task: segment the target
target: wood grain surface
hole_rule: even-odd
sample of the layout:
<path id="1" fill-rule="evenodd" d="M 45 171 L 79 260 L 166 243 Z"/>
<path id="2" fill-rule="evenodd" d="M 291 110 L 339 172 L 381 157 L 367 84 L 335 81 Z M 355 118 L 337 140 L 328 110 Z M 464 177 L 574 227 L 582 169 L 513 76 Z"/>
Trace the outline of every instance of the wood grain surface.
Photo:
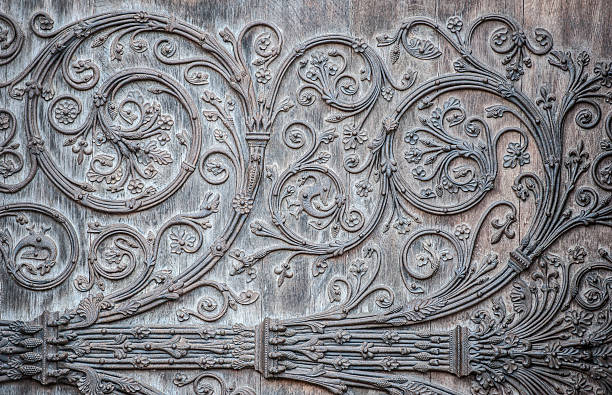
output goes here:
<path id="1" fill-rule="evenodd" d="M 86 376 L 94 371 L 131 377 L 143 393 L 188 393 L 243 394 L 505 393 L 608 393 L 612 392 L 609 240 L 612 136 L 612 4 L 608 1 L 533 1 L 241 0 L 23 1 L 0 0 L 0 11 L 22 30 L 23 42 L 14 59 L 6 59 L 4 43 L 16 38 L 6 17 L 0 17 L 0 139 L 14 127 L 15 137 L 0 147 L 0 230 L 4 229 L 0 273 L 0 393 L 53 394 L 102 393 L 104 378 Z M 67 327 L 85 341 L 95 337 L 107 347 L 59 361 L 52 366 L 72 372 L 72 383 L 41 384 L 40 375 L 9 380 L 9 321 L 56 320 L 64 314 L 68 320 L 47 329 L 57 334 Z M 208 358 L 228 358 L 207 367 L 205 351 L 188 363 L 166 351 L 128 350 L 121 332 L 140 328 L 161 328 L 168 349 L 182 328 L 226 328 L 230 346 Z M 272 344 L 267 337 L 286 336 L 264 326 L 265 322 L 298 331 L 283 344 Z M 62 42 L 62 29 L 77 37 L 75 21 L 99 15 L 83 24 L 84 40 Z M 186 385 L 176 385 L 178 373 L 190 378 L 209 373 L 217 375 Z M 376 341 L 393 329 L 402 333 L 399 343 Z M 253 329 L 253 340 L 237 336 L 235 324 Z M 209 339 L 197 335 L 189 350 L 206 349 Z M 75 310 L 97 295 L 104 295 L 86 313 Z M 71 265 L 60 283 L 43 283 Z M 492 260 L 498 265 L 485 275 L 478 272 Z M 131 392 L 112 384 L 107 393 Z M 497 336 L 504 340 L 492 346 L 485 340 Z M 406 21 L 432 21 L 407 28 Z M 137 355 L 152 358 L 139 367 Z M 490 356 L 502 348 L 511 356 Z M 344 330 L 351 340 L 337 340 Z"/>

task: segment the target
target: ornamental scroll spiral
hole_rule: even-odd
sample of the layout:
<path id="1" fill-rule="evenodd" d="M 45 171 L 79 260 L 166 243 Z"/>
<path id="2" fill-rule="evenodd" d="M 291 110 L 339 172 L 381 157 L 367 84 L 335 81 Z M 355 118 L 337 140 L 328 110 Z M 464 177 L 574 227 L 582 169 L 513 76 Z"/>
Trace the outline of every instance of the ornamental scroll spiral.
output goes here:
<path id="1" fill-rule="evenodd" d="M 5 266 L 7 271 L 20 286 L 35 290 L 47 290 L 55 287 L 65 281 L 71 274 L 77 265 L 79 257 L 79 240 L 76 232 L 69 220 L 57 211 L 38 204 L 13 204 L 0 207 L 0 218 L 14 220 L 14 224 L 3 229 L 0 233 L 0 251 L 2 262 Z M 63 246 L 58 244 L 61 237 L 68 237 Z M 28 234 L 18 238 L 19 233 L 23 234 L 24 227 Z M 59 225 L 60 233 L 56 230 L 54 225 Z M 31 215 L 38 217 L 35 221 Z M 20 228 L 23 230 L 10 230 Z"/>
<path id="2" fill-rule="evenodd" d="M 145 369 L 180 369 L 173 383 L 179 387 L 191 385 L 195 393 L 253 394 L 251 387 L 230 388 L 215 369 L 252 369 L 268 377 L 310 382 L 337 394 L 361 387 L 395 394 L 454 393 L 417 377 L 417 373 L 442 372 L 472 380 L 474 393 L 612 392 L 610 365 L 610 256 L 601 248 L 601 261 L 586 263 L 587 250 L 575 246 L 566 259 L 547 251 L 573 228 L 595 225 L 612 226 L 611 167 L 612 116 L 601 108 L 612 103 L 612 63 L 596 62 L 589 76 L 590 55 L 553 50 L 552 35 L 538 27 L 531 40 L 516 21 L 501 15 L 487 15 L 468 24 L 455 15 L 443 25 L 420 16 L 403 24 L 395 34 L 378 36 L 378 50 L 362 39 L 340 34 L 324 34 L 285 51 L 283 33 L 272 23 L 258 21 L 248 24 L 236 35 L 226 27 L 216 36 L 172 17 L 142 12 L 106 13 L 56 29 L 51 17 L 42 11 L 31 17 L 30 30 L 47 44 L 27 67 L 0 86 L 23 111 L 0 109 L 0 191 L 7 194 L 25 189 L 40 169 L 59 191 L 93 214 L 127 214 L 150 209 L 177 194 L 188 182 L 204 183 L 208 189 L 196 211 L 172 215 L 148 233 L 126 223 L 91 222 L 86 228 L 90 236 L 84 275 L 74 276 L 73 287 L 89 294 L 65 312 L 44 313 L 34 321 L 0 321 L 0 381 L 31 378 L 43 384 L 66 382 L 86 394 L 119 393 L 159 394 L 158 390 L 117 371 Z M 54 210 L 33 202 L 1 207 L 0 252 L 4 266 L 19 287 L 46 291 L 62 284 L 79 264 L 79 238 L 72 223 Z M 208 326 L 231 310 L 257 302 L 260 293 L 253 290 L 238 292 L 205 276 L 224 258 L 232 262 L 231 275 L 246 274 L 251 282 L 266 259 L 284 254 L 285 260 L 273 268 L 279 287 L 293 278 L 297 257 L 312 259 L 311 275 L 325 277 L 341 256 L 361 247 L 362 256 L 349 260 L 348 275 L 330 277 L 326 294 L 332 306 L 311 316 L 265 320 L 258 326 Z M 502 240 L 516 238 L 517 204 L 509 198 L 483 206 L 483 199 L 499 186 L 499 173 L 521 170 L 510 187 L 519 201 L 533 204 L 535 212 L 513 251 L 502 251 Z M 546 56 L 550 67 L 564 73 L 569 83 L 562 97 L 545 85 L 533 99 L 515 83 L 535 64 L 531 56 Z M 123 321 L 197 290 L 206 290 L 194 308 L 180 306 L 176 324 L 127 326 Z M 512 313 L 498 295 L 490 311 L 476 310 L 472 320 L 475 326 L 424 332 L 417 325 L 472 309 L 511 284 Z M 395 79 L 389 64 L 396 65 L 404 52 L 422 62 L 438 62 L 446 51 L 456 56 L 451 73 L 425 79 L 412 69 Z M 0 13 L 0 65 L 9 64 L 19 55 L 25 36 L 15 21 Z M 405 237 L 398 262 L 388 262 L 381 248 L 364 240 L 393 229 Z M 594 133 L 603 128 L 602 152 L 592 153 L 584 142 L 565 140 L 570 115 L 578 128 Z M 488 30 L 490 48 L 501 58 L 502 70 L 476 57 L 472 42 L 480 30 Z M 253 211 L 267 217 L 249 222 L 250 236 L 270 242 L 257 251 L 243 251 L 234 244 Z M 433 227 L 427 217 L 450 217 L 480 209 L 478 221 Z M 179 273 L 155 269 L 169 255 L 187 263 Z M 267 147 L 278 142 L 289 154 L 289 163 L 271 161 Z M 380 272 L 400 273 L 405 289 L 378 282 Z M 464 92 L 478 93 L 495 104 L 476 109 Z M 288 97 L 282 96 L 284 84 L 292 78 L 300 84 Z M 135 53 L 147 57 L 143 65 L 125 66 Z M 95 57 L 101 54 L 120 67 L 110 71 Z M 439 39 L 438 45 L 418 35 L 427 29 Z M 323 108 L 326 114 L 318 124 L 308 117 Z M 15 228 L 29 233 L 17 241 Z M 374 119 L 384 105 L 384 119 Z"/>

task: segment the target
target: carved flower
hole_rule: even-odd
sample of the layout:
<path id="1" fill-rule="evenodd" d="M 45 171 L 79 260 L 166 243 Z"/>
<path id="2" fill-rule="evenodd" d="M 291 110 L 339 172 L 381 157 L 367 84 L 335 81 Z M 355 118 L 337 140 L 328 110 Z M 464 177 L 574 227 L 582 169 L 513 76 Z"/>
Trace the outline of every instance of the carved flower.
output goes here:
<path id="1" fill-rule="evenodd" d="M 412 170 L 412 174 L 415 179 L 422 179 L 426 176 L 426 172 L 424 168 L 424 167 L 419 165 L 413 169 Z"/>
<path id="2" fill-rule="evenodd" d="M 258 48 L 262 51 L 265 51 L 270 45 L 271 44 L 271 40 L 269 35 L 263 35 L 257 40 L 257 44 Z"/>
<path id="3" fill-rule="evenodd" d="M 337 74 L 338 70 L 338 65 L 335 64 L 330 62 L 327 66 L 327 71 L 330 76 L 333 76 Z"/>
<path id="4" fill-rule="evenodd" d="M 399 363 L 396 359 L 389 356 L 387 356 L 381 360 L 380 363 L 382 367 L 385 371 L 391 371 L 396 369 L 399 367 Z"/>
<path id="5" fill-rule="evenodd" d="M 127 188 L 132 194 L 136 194 L 141 193 L 144 187 L 144 183 L 139 179 L 134 179 L 134 178 L 129 181 Z"/>
<path id="6" fill-rule="evenodd" d="M 135 338 L 142 339 L 149 336 L 151 332 L 152 331 L 148 328 L 143 326 L 136 326 L 136 327 L 132 329 L 131 333 Z"/>
<path id="7" fill-rule="evenodd" d="M 368 45 L 367 44 L 363 39 L 359 38 L 358 38 L 354 40 L 351 45 L 354 51 L 358 53 L 360 53 L 364 52 Z"/>
<path id="8" fill-rule="evenodd" d="M 145 103 L 144 105 L 144 109 L 143 122 L 148 122 L 156 113 L 160 111 L 161 107 L 158 103 Z"/>
<path id="9" fill-rule="evenodd" d="M 367 179 L 363 179 L 359 181 L 358 181 L 355 185 L 357 192 L 356 192 L 358 196 L 364 197 L 368 197 L 369 192 L 372 192 L 373 188 L 371 184 L 369 183 Z"/>
<path id="10" fill-rule="evenodd" d="M 573 326 L 572 333 L 578 336 L 583 336 L 586 331 L 591 324 L 594 314 L 589 312 L 572 310 L 565 315 L 565 321 Z"/>
<path id="11" fill-rule="evenodd" d="M 236 212 L 243 214 L 248 214 L 252 210 L 254 201 L 246 195 L 242 194 L 237 194 L 234 198 L 232 202 L 232 206 Z"/>
<path id="12" fill-rule="evenodd" d="M 561 350 L 561 345 L 557 342 L 547 345 L 546 344 L 544 351 L 546 355 L 544 359 L 547 363 L 550 368 L 558 369 L 560 367 L 560 363 L 558 358 L 558 354 Z"/>
<path id="13" fill-rule="evenodd" d="M 215 358 L 209 356 L 207 357 L 201 357 L 198 362 L 198 363 L 201 367 L 205 369 L 209 369 L 215 366 Z"/>
<path id="14" fill-rule="evenodd" d="M 416 131 L 414 130 L 410 130 L 406 132 L 404 139 L 404 141 L 412 145 L 416 145 L 419 140 L 419 137 Z"/>
<path id="15" fill-rule="evenodd" d="M 544 159 L 544 162 L 547 166 L 552 168 L 557 166 L 559 163 L 559 158 L 553 155 L 549 155 L 548 157 Z"/>
<path id="16" fill-rule="evenodd" d="M 54 97 L 55 93 L 54 92 L 51 88 L 47 87 L 45 87 L 42 92 L 42 96 L 45 101 L 49 101 L 50 100 Z"/>
<path id="17" fill-rule="evenodd" d="M 168 130 L 174 125 L 174 121 L 171 116 L 167 115 L 162 115 L 158 118 L 157 123 L 161 130 Z"/>
<path id="18" fill-rule="evenodd" d="M 44 144 L 43 140 L 39 137 L 32 137 L 32 138 L 28 140 L 28 142 L 27 146 L 30 151 L 33 155 L 38 155 L 44 151 Z"/>
<path id="19" fill-rule="evenodd" d="M 42 31 L 47 31 L 52 29 L 54 25 L 54 21 L 46 16 L 45 15 L 41 15 L 37 18 L 38 26 Z"/>
<path id="20" fill-rule="evenodd" d="M 265 68 L 259 68 L 256 72 L 255 77 L 256 75 L 257 82 L 264 84 L 265 84 L 270 81 L 271 77 L 271 73 L 269 69 Z"/>
<path id="21" fill-rule="evenodd" d="M 504 161 L 503 166 L 506 168 L 515 168 L 517 164 L 520 166 L 530 163 L 530 154 L 527 152 L 525 152 L 526 147 L 521 145 L 520 143 L 516 143 L 510 142 L 507 148 L 507 154 L 503 156 Z"/>
<path id="22" fill-rule="evenodd" d="M 462 20 L 457 16 L 453 16 L 448 19 L 447 23 L 447 27 L 449 31 L 453 33 L 457 33 L 462 30 L 463 24 Z"/>
<path id="23" fill-rule="evenodd" d="M 157 139 L 161 146 L 164 146 L 169 140 L 170 142 L 170 137 L 168 134 L 168 133 L 163 132 L 165 133 L 160 134 Z"/>
<path id="24" fill-rule="evenodd" d="M 188 384 L 189 382 L 188 376 L 183 373 L 176 373 L 174 379 L 173 378 L 173 383 L 178 386 L 182 386 Z"/>
<path id="25" fill-rule="evenodd" d="M 612 164 L 602 167 L 599 172 L 601 177 L 600 178 L 601 181 L 609 185 L 612 185 Z"/>
<path id="26" fill-rule="evenodd" d="M 444 175 L 440 179 L 440 183 L 441 187 L 453 194 L 457 193 L 459 190 L 458 185 L 457 187 L 456 183 L 452 182 L 450 178 Z M 438 185 L 437 188 L 439 187 Z"/>
<path id="27" fill-rule="evenodd" d="M 569 256 L 572 261 L 573 262 L 581 264 L 585 262 L 585 260 L 587 253 L 584 247 L 580 246 L 575 246 L 575 247 L 568 250 L 568 252 Z"/>
<path id="28" fill-rule="evenodd" d="M 1 175 L 6 178 L 14 174 L 18 171 L 17 166 L 14 161 L 6 158 L 4 159 L 0 159 L 0 175 Z"/>
<path id="29" fill-rule="evenodd" d="M 471 229 L 470 228 L 467 224 L 459 224 L 455 229 L 454 233 L 456 237 L 460 240 L 467 240 L 469 237 Z"/>
<path id="30" fill-rule="evenodd" d="M 177 318 L 177 319 L 179 322 L 183 322 L 189 320 L 190 316 L 190 314 L 186 311 L 184 309 L 180 309 L 176 312 Z"/>
<path id="31" fill-rule="evenodd" d="M 29 220 L 25 215 L 21 214 L 19 214 L 16 218 L 16 222 L 20 225 L 24 225 L 28 223 L 29 221 Z"/>
<path id="32" fill-rule="evenodd" d="M 215 140 L 221 143 L 225 142 L 227 139 L 227 134 L 225 131 L 217 129 L 216 130 L 215 128 L 214 133 Z"/>
<path id="33" fill-rule="evenodd" d="M 87 141 L 83 140 L 78 140 L 72 147 L 71 149 L 73 153 L 77 155 L 77 163 L 81 165 L 84 159 L 84 155 L 88 155 L 92 154 L 93 150 L 89 145 Z"/>
<path id="34" fill-rule="evenodd" d="M 517 363 L 513 360 L 512 361 L 511 359 L 504 362 L 503 367 L 504 371 L 510 374 L 514 372 L 514 371 L 518 369 L 518 367 Z"/>
<path id="35" fill-rule="evenodd" d="M 56 106 L 55 111 L 55 119 L 59 122 L 67 125 L 73 123 L 77 116 L 79 111 L 78 107 L 75 102 L 69 101 L 62 101 Z"/>
<path id="36" fill-rule="evenodd" d="M 595 64 L 594 71 L 595 75 L 601 78 L 600 84 L 604 86 L 608 88 L 612 87 L 612 62 L 608 64 L 603 62 L 599 62 Z"/>
<path id="37" fill-rule="evenodd" d="M 78 38 L 83 38 L 89 36 L 90 32 L 88 23 L 82 21 L 77 24 L 73 29 L 74 35 Z"/>
<path id="38" fill-rule="evenodd" d="M 1 113 L 0 116 L 0 130 L 7 130 L 10 124 L 10 117 L 5 113 Z"/>
<path id="39" fill-rule="evenodd" d="M 504 341 L 505 345 L 509 348 L 514 348 L 518 347 L 521 342 L 521 340 L 517 335 L 512 333 L 509 333 L 504 336 Z"/>
<path id="40" fill-rule="evenodd" d="M 141 355 L 134 357 L 131 362 L 136 368 L 142 368 L 146 367 L 150 364 L 150 360 L 145 356 L 139 356 Z"/>
<path id="41" fill-rule="evenodd" d="M 386 87 L 381 88 L 381 94 L 384 99 L 388 101 L 391 101 L 393 97 L 394 93 L 394 89 L 388 86 Z"/>
<path id="42" fill-rule="evenodd" d="M 390 345 L 396 343 L 398 343 L 400 339 L 399 333 L 395 331 L 391 330 L 388 330 L 384 332 L 382 336 L 382 340 L 386 343 Z"/>
<path id="43" fill-rule="evenodd" d="M 201 395 L 214 395 L 215 391 L 211 384 L 206 382 L 206 381 L 202 380 L 198 381 L 195 389 L 195 393 Z"/>
<path id="44" fill-rule="evenodd" d="M 588 394 L 592 393 L 593 388 L 587 381 L 584 375 L 580 374 L 577 374 L 570 377 L 570 386 L 566 388 L 566 395 L 575 395 Z"/>
<path id="45" fill-rule="evenodd" d="M 495 392 L 489 391 L 492 388 L 494 388 L 495 384 L 494 380 L 489 372 L 484 372 L 476 375 L 476 381 L 478 385 L 473 389 L 476 389 L 475 393 L 485 395 L 495 394 Z"/>
<path id="46" fill-rule="evenodd" d="M 350 264 L 349 268 L 349 272 L 350 272 L 355 276 L 359 278 L 363 275 L 368 272 L 368 267 L 364 260 L 360 260 L 362 259 L 358 259 L 356 260 Z"/>
<path id="47" fill-rule="evenodd" d="M 106 103 L 107 99 L 106 95 L 96 92 L 94 95 L 94 104 L 96 107 L 100 107 L 104 105 Z"/>
<path id="48" fill-rule="evenodd" d="M 188 252 L 187 249 L 192 248 L 195 244 L 196 238 L 193 234 L 189 234 L 183 229 L 175 229 L 170 233 L 169 237 L 172 242 L 170 243 L 171 253 L 175 254 L 180 255 L 184 252 Z"/>
<path id="49" fill-rule="evenodd" d="M 294 105 L 292 101 L 288 100 L 280 103 L 280 106 L 279 111 L 285 111 L 285 112 L 292 108 Z M 227 108 L 229 111 L 233 111 L 235 107 L 235 102 L 233 98 L 228 95 L 226 97 L 226 102 Z"/>
<path id="50" fill-rule="evenodd" d="M 347 150 L 356 149 L 358 145 L 363 144 L 367 140 L 367 136 L 365 132 L 361 130 L 359 130 L 354 126 L 345 125 L 343 132 L 343 139 L 344 149 Z"/>
<path id="51" fill-rule="evenodd" d="M 410 163 L 418 163 L 420 162 L 422 158 L 422 154 L 423 154 L 421 150 L 415 147 L 409 149 L 409 150 L 404 152 L 404 158 Z"/>
<path id="52" fill-rule="evenodd" d="M 335 369 L 341 371 L 341 370 L 349 368 L 351 365 L 350 361 L 346 358 L 339 356 L 333 360 L 332 363 Z"/>
<path id="53" fill-rule="evenodd" d="M 312 81 L 316 81 L 319 77 L 318 69 L 311 67 L 306 73 L 306 78 L 307 78 Z M 304 60 L 299 63 L 304 67 L 308 64 L 308 62 Z M 314 65 L 314 63 L 318 63 L 320 62 L 315 62 L 316 57 L 315 59 L 316 54 L 311 57 L 313 59 L 312 61 Z"/>
<path id="54" fill-rule="evenodd" d="M 406 234 L 409 229 L 412 223 L 407 217 L 399 215 L 393 226 L 396 228 L 399 234 Z"/>
<path id="55" fill-rule="evenodd" d="M 106 136 L 103 132 L 99 131 L 94 135 L 93 141 L 96 145 L 100 146 L 104 144 L 107 140 Z"/>
<path id="56" fill-rule="evenodd" d="M 353 227 L 357 226 L 360 222 L 361 221 L 361 217 L 359 215 L 352 213 L 346 217 L 345 220 L 346 224 L 348 224 L 348 226 Z"/>
<path id="57" fill-rule="evenodd" d="M 363 359 L 370 359 L 374 358 L 374 353 L 375 352 L 370 349 L 374 346 L 374 343 L 363 342 L 359 351 L 360 354 Z"/>
<path id="58" fill-rule="evenodd" d="M 343 344 L 346 342 L 350 341 L 351 337 L 351 335 L 345 330 L 339 330 L 335 332 L 334 339 L 338 344 Z"/>
<path id="59" fill-rule="evenodd" d="M 520 200 L 525 201 L 529 195 L 529 192 L 526 187 L 522 184 L 518 183 L 513 185 L 512 188 L 515 194 Z"/>

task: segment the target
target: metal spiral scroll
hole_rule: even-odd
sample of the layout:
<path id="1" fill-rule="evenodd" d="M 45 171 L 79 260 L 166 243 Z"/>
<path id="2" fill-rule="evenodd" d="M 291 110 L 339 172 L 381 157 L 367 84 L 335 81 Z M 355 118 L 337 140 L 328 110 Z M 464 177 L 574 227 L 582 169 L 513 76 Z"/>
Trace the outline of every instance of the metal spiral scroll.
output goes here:
<path id="1" fill-rule="evenodd" d="M 0 218 L 16 221 L 14 227 L 26 227 L 28 235 L 18 238 L 8 227 L 0 232 L 0 250 L 1 258 L 6 270 L 10 274 L 17 284 L 25 288 L 37 291 L 52 289 L 62 283 L 72 274 L 79 260 L 79 240 L 76 232 L 69 220 L 57 211 L 35 203 L 20 203 L 0 207 Z M 54 227 L 59 227 L 62 239 L 66 237 L 66 242 L 58 245 L 59 235 L 52 237 L 48 232 Z M 38 214 L 43 216 L 44 222 L 32 222 L 29 214 Z"/>
<path id="2" fill-rule="evenodd" d="M 49 104 L 48 109 L 51 127 L 57 132 L 67 136 L 66 145 L 72 145 L 72 151 L 78 154 L 78 162 L 83 163 L 83 154 L 93 155 L 88 141 L 93 141 L 100 146 L 108 146 L 111 150 L 93 156 L 87 176 L 90 183 L 77 182 L 65 176 L 56 165 L 51 155 L 44 150 L 38 153 L 37 157 L 41 167 L 60 189 L 70 196 L 75 196 L 84 205 L 101 210 L 120 213 L 146 209 L 166 199 L 177 191 L 195 169 L 201 145 L 202 129 L 195 105 L 185 90 L 175 81 L 157 71 L 144 69 L 131 69 L 116 74 L 100 87 L 89 114 L 81 125 L 69 128 L 57 123 L 58 106 L 76 106 L 75 117 L 81 115 L 82 103 L 76 98 L 68 95 L 58 96 Z M 149 81 L 160 86 L 148 89 L 155 94 L 171 96 L 179 101 L 191 119 L 192 130 L 189 147 L 175 177 L 161 188 L 143 188 L 141 180 L 153 179 L 159 171 L 155 166 L 142 166 L 154 163 L 161 167 L 180 160 L 174 157 L 149 138 L 163 136 L 163 128 L 168 127 L 162 122 L 167 122 L 152 103 L 137 103 L 133 97 L 118 103 L 118 92 L 125 91 L 131 83 Z M 95 183 L 105 184 L 109 191 L 126 189 L 133 194 L 134 198 L 109 200 L 95 195 L 96 190 Z M 37 123 L 31 120 L 28 129 L 32 140 L 42 140 Z M 122 118 L 134 124 L 129 126 L 118 126 L 116 122 Z M 128 113 L 123 106 L 134 104 L 138 111 Z M 30 105 L 26 97 L 26 106 L 37 107 L 36 97 Z M 134 114 L 135 119 L 127 118 L 125 114 Z"/>

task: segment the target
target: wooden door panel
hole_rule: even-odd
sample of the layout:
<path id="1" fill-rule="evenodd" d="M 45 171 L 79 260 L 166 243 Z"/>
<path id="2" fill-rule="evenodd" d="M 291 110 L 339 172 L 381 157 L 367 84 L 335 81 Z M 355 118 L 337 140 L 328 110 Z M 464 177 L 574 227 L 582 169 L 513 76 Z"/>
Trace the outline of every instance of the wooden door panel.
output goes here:
<path id="1" fill-rule="evenodd" d="M 610 9 L 605 2 L 298 2 L 118 2 L 0 2 L 0 272 L 0 393 L 142 393 L 260 394 L 377 393 L 403 394 L 612 393 L 609 227 L 612 223 L 612 81 Z"/>

